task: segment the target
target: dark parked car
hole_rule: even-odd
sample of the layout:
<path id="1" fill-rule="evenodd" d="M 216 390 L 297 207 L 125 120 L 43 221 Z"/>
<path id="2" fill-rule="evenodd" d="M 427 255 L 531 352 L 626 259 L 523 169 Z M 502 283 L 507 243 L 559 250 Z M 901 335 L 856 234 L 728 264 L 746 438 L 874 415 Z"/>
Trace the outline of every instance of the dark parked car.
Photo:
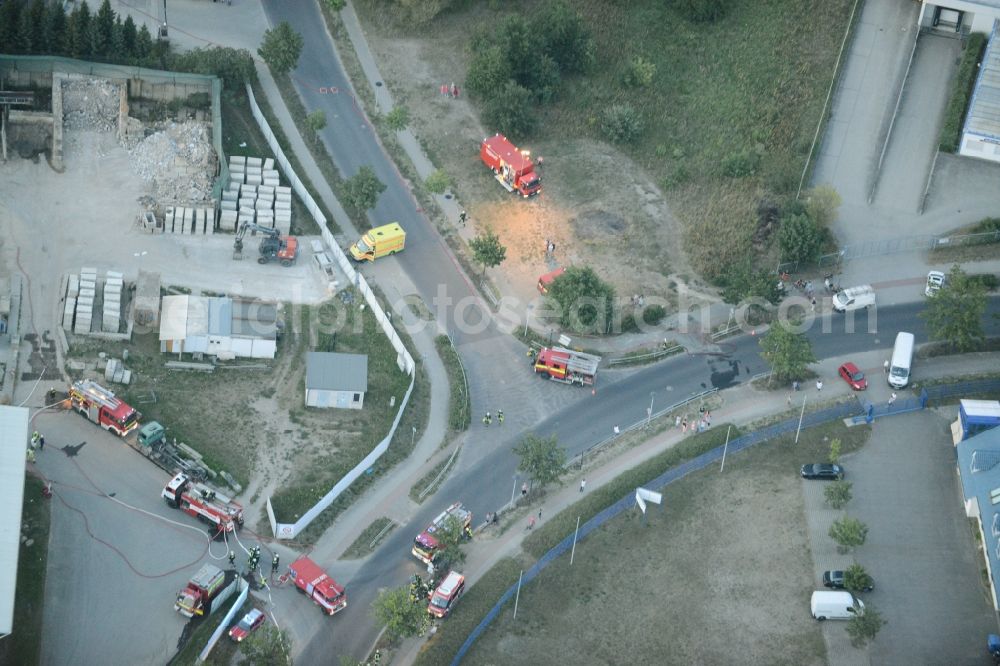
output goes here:
<path id="1" fill-rule="evenodd" d="M 840 465 L 821 463 L 819 464 L 807 464 L 802 466 L 801 471 L 801 476 L 806 479 L 837 480 L 842 479 L 844 475 L 844 470 Z"/>
<path id="2" fill-rule="evenodd" d="M 834 570 L 830 571 L 825 571 L 823 575 L 823 583 L 825 587 L 835 589 L 844 589 L 845 579 L 845 572 L 840 570 Z M 873 583 L 862 589 L 862 591 L 869 592 L 873 591 Z"/>
<path id="3" fill-rule="evenodd" d="M 866 389 L 868 385 L 867 381 L 864 375 L 856 365 L 850 361 L 840 366 L 838 370 L 840 377 L 854 390 L 860 391 Z"/>

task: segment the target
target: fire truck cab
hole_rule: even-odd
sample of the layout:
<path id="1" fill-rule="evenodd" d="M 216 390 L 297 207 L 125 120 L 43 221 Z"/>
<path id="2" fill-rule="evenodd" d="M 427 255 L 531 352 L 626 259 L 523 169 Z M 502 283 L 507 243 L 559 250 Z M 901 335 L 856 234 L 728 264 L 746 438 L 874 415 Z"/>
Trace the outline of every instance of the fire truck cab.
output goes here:
<path id="1" fill-rule="evenodd" d="M 435 534 L 447 523 L 445 522 L 450 518 L 457 520 L 464 534 L 471 536 L 472 513 L 463 506 L 460 502 L 456 502 L 436 517 L 432 523 L 421 533 L 415 538 L 411 553 L 425 564 L 431 564 L 437 559 L 440 544 Z"/>
<path id="2" fill-rule="evenodd" d="M 124 436 L 138 426 L 139 413 L 109 390 L 91 380 L 81 380 L 73 383 L 70 389 L 69 395 L 72 407 L 91 421 L 103 428 L 120 436 Z"/>
<path id="3" fill-rule="evenodd" d="M 309 596 L 327 615 L 333 615 L 347 607 L 347 598 L 344 587 L 340 585 L 317 564 L 308 557 L 301 557 L 289 566 L 288 575 L 292 578 L 297 589 Z"/>

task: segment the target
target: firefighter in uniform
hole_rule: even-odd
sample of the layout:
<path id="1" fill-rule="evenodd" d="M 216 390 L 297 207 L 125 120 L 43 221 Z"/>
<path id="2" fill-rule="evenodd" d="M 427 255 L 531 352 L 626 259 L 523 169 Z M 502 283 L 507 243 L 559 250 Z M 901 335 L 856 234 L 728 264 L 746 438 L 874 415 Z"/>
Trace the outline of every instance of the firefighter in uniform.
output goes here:
<path id="1" fill-rule="evenodd" d="M 504 421 L 504 413 L 502 409 L 499 409 L 497 414 L 498 424 L 502 425 Z"/>

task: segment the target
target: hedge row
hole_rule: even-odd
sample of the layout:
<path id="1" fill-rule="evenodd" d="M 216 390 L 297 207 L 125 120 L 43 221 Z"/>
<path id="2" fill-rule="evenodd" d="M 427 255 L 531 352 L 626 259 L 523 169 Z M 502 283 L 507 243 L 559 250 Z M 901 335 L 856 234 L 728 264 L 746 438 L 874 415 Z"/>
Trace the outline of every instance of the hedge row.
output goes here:
<path id="1" fill-rule="evenodd" d="M 967 109 L 978 72 L 977 64 L 981 62 L 982 57 L 987 41 L 987 36 L 982 33 L 972 33 L 967 40 L 958 69 L 952 81 L 952 88 L 939 139 L 939 149 L 944 152 L 954 153 L 959 145 Z"/>

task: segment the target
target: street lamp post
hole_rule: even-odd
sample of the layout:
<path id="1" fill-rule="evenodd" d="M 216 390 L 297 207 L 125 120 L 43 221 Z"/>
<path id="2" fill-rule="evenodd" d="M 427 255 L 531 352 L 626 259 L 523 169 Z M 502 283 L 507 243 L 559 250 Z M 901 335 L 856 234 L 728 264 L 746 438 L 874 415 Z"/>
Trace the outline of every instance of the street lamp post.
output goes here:
<path id="1" fill-rule="evenodd" d="M 655 392 L 651 392 L 651 400 L 650 405 L 647 411 L 647 422 L 646 427 L 648 428 L 651 422 L 651 418 L 653 410 L 653 406 L 655 397 Z"/>
<path id="2" fill-rule="evenodd" d="M 411 435 L 411 451 L 414 445 L 415 435 L 417 430 L 415 426 L 412 426 Z"/>

